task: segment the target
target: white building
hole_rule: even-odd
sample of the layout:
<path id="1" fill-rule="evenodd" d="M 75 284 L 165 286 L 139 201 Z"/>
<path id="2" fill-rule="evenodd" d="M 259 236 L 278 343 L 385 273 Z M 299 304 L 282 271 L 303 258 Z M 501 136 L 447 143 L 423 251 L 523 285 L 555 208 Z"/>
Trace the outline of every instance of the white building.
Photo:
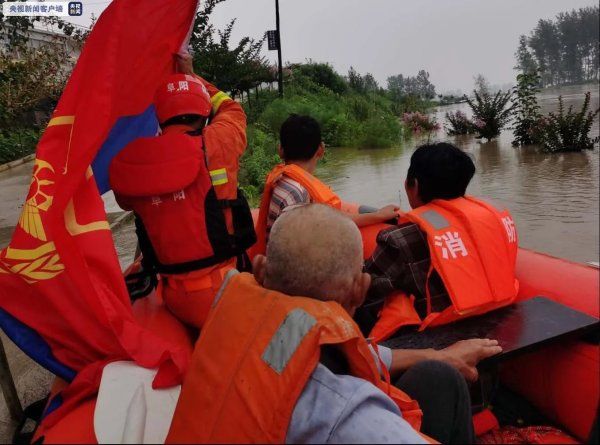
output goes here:
<path id="1" fill-rule="evenodd" d="M 73 38 L 64 34 L 54 26 L 41 22 L 35 22 L 34 27 L 27 31 L 28 36 L 27 47 L 35 49 L 50 44 L 64 46 L 65 51 L 71 60 L 65 62 L 72 62 L 76 61 L 80 54 L 81 46 L 80 42 Z M 6 47 L 7 36 L 2 36 L 2 50 Z M 78 25 L 72 25 L 83 31 L 87 31 L 87 29 Z M 20 53 L 16 50 L 14 55 L 18 58 Z M 11 25 L 3 24 L 6 28 L 10 29 Z"/>

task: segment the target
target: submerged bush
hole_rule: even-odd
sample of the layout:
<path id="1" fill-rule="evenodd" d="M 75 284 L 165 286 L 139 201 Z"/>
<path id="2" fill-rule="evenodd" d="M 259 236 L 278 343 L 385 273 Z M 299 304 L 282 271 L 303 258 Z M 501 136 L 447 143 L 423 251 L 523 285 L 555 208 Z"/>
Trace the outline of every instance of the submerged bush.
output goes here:
<path id="1" fill-rule="evenodd" d="M 486 90 L 479 91 L 475 90 L 473 99 L 467 97 L 466 100 L 473 112 L 473 123 L 479 138 L 484 138 L 489 141 L 499 136 L 503 128 L 509 123 L 514 106 L 508 106 L 512 96 L 512 91 L 503 92 L 499 90 L 494 96 Z"/>
<path id="2" fill-rule="evenodd" d="M 447 121 L 449 125 L 445 128 L 448 135 L 463 135 L 475 133 L 475 128 L 473 122 L 470 121 L 466 115 L 466 114 L 460 111 L 454 112 L 447 112 L 445 116 Z"/>
<path id="3" fill-rule="evenodd" d="M 414 133 L 418 134 L 423 133 L 431 133 L 432 131 L 436 131 L 440 129 L 440 125 L 436 122 L 434 118 L 427 114 L 425 114 L 418 112 L 412 112 L 406 113 L 402 116 L 402 120 L 405 125 Z"/>
<path id="4" fill-rule="evenodd" d="M 388 147 L 400 141 L 402 137 L 402 128 L 395 117 L 389 116 L 375 116 L 359 124 L 357 138 L 353 146 L 361 148 L 383 148 Z"/>
<path id="5" fill-rule="evenodd" d="M 600 137 L 591 138 L 590 133 L 594 124 L 594 120 L 599 113 L 600 109 L 593 111 L 589 111 L 591 96 L 590 92 L 586 93 L 584 102 L 580 111 L 574 112 L 572 106 L 565 112 L 562 96 L 559 97 L 559 101 L 558 114 L 550 112 L 547 117 L 541 118 L 536 129 L 536 137 L 543 146 L 544 151 L 549 152 L 569 152 L 587 150 L 593 150 L 595 144 L 600 141 Z"/>

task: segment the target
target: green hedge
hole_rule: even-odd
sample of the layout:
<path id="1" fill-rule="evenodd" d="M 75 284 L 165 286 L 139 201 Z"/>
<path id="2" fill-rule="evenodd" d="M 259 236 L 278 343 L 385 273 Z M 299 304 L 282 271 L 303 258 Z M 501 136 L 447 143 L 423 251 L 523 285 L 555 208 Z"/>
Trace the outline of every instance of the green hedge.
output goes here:
<path id="1" fill-rule="evenodd" d="M 16 129 L 4 132 L 0 132 L 0 164 L 2 164 L 13 161 L 34 153 L 40 134 L 38 130 L 24 129 L 23 130 Z"/>
<path id="2" fill-rule="evenodd" d="M 277 152 L 279 130 L 284 121 L 293 113 L 313 116 L 320 124 L 325 144 L 330 147 L 382 148 L 400 145 L 405 132 L 402 124 L 394 112 L 393 102 L 382 93 L 359 94 L 348 89 L 345 93 L 339 94 L 301 74 L 296 72 L 286 84 L 284 99 L 263 94 L 263 100 L 258 99 L 245 105 L 250 125 L 248 131 L 248 149 L 242 159 L 240 183 L 253 205 L 257 205 L 263 188 L 266 175 L 279 160 Z"/>

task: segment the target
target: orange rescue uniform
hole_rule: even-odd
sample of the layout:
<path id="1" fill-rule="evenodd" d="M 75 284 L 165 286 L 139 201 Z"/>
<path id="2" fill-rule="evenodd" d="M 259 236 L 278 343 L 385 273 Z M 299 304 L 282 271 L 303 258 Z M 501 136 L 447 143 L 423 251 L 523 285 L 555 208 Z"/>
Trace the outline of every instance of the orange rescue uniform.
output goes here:
<path id="1" fill-rule="evenodd" d="M 208 319 L 196 346 L 189 371 L 184 382 L 169 434 L 166 443 L 284 443 L 293 410 L 308 380 L 319 362 L 322 345 L 336 345 L 348 360 L 351 375 L 367 380 L 389 395 L 399 407 L 404 418 L 418 431 L 422 415 L 417 402 L 389 383 L 389 375 L 385 380 L 381 378 L 376 361 L 364 337 L 347 312 L 337 303 L 299 297 L 291 297 L 261 287 L 250 274 L 239 274 L 232 277 L 220 296 L 215 299 L 215 306 Z"/>
<path id="2" fill-rule="evenodd" d="M 137 139 L 116 157 L 111 166 L 111 182 L 118 202 L 124 209 L 133 210 L 139 217 L 163 271 L 159 270 L 162 278 L 159 287 L 166 305 L 180 320 L 200 328 L 207 317 L 213 299 L 226 272 L 235 266 L 235 255 L 227 244 L 241 228 L 233 213 L 241 198 L 238 193 L 239 160 L 246 147 L 246 117 L 242 107 L 210 83 L 198 78 L 205 86 L 211 98 L 213 114 L 210 124 L 203 129 L 201 136 L 188 136 L 189 128 L 179 125 L 166 127 L 161 137 Z M 250 214 L 248 209 L 248 227 L 241 230 L 253 231 Z M 206 203 L 207 195 L 211 198 L 211 208 Z M 183 264 L 187 266 L 180 271 L 176 267 Z M 215 231 L 215 225 L 218 236 L 211 235 L 211 230 Z M 169 180 L 174 184 L 167 190 Z"/>
<path id="3" fill-rule="evenodd" d="M 226 94 L 208 82 L 204 82 L 213 103 L 213 117 L 209 125 L 204 128 L 202 135 L 206 149 L 207 162 L 213 186 L 218 200 L 235 200 L 238 196 L 238 183 L 239 161 L 247 146 L 246 129 L 246 115 L 241 105 L 234 101 Z M 218 265 L 184 274 L 171 275 L 167 277 L 162 287 L 165 304 L 181 320 L 199 328 L 204 324 L 214 297 L 221 285 L 225 273 L 235 267 L 235 258 Z M 229 233 L 233 234 L 234 230 L 231 209 L 226 207 L 224 214 Z"/>

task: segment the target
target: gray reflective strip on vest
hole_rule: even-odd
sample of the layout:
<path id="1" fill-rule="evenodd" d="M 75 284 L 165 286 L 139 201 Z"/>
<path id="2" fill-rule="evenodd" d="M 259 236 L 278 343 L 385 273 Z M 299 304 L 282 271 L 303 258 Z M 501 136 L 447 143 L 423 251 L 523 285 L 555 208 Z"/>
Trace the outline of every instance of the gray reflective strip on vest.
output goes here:
<path id="1" fill-rule="evenodd" d="M 307 334 L 316 323 L 316 319 L 302 309 L 295 309 L 288 314 L 269 343 L 262 356 L 262 360 L 270 366 L 278 375 L 282 373 Z"/>
<path id="2" fill-rule="evenodd" d="M 427 210 L 421 214 L 421 218 L 427 221 L 433 228 L 437 230 L 441 230 L 446 228 L 450 226 L 450 224 L 445 217 L 438 212 L 434 210 Z"/>
<path id="3" fill-rule="evenodd" d="M 212 308 L 216 307 L 216 306 L 218 302 L 222 296 L 229 282 L 235 275 L 240 274 L 238 273 L 240 272 L 235 269 L 230 269 L 225 275 L 222 284 L 214 298 L 214 300 L 212 304 Z"/>
<path id="4" fill-rule="evenodd" d="M 210 174 L 211 179 L 212 183 L 214 186 L 221 185 L 228 183 L 227 169 L 223 168 L 222 169 L 214 170 L 209 172 Z"/>

